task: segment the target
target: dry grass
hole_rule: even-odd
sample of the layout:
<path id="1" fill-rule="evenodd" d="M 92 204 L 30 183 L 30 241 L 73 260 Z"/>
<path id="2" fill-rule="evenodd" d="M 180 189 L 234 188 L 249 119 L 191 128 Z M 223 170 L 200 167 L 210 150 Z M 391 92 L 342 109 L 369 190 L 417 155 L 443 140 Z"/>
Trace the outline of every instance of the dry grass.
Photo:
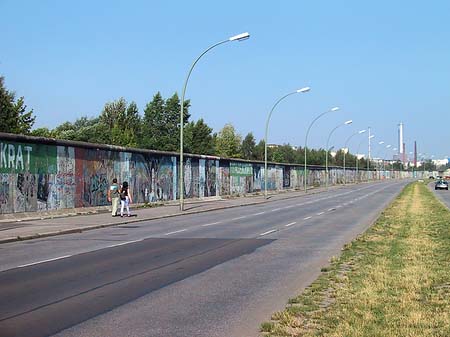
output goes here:
<path id="1" fill-rule="evenodd" d="M 285 311 L 273 315 L 271 324 L 262 325 L 263 336 L 327 336 L 340 337 L 377 336 L 382 337 L 411 336 L 450 337 L 450 213 L 432 194 L 424 184 L 415 183 L 408 186 L 402 193 L 379 218 L 376 224 L 363 235 L 344 247 L 342 255 L 331 262 L 331 266 L 325 269 L 321 276 L 300 295 L 290 301 Z"/>

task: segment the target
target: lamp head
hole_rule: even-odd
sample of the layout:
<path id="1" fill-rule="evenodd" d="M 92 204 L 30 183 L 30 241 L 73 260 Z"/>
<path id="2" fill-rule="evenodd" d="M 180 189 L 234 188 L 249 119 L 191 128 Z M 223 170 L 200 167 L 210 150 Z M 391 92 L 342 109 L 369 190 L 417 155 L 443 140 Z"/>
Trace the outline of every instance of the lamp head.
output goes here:
<path id="1" fill-rule="evenodd" d="M 366 132 L 366 130 L 361 130 L 357 133 L 360 134 L 362 134 Z"/>
<path id="2" fill-rule="evenodd" d="M 337 107 L 334 107 L 329 110 L 332 112 L 334 112 L 339 110 L 341 108 Z"/>
<path id="3" fill-rule="evenodd" d="M 345 122 L 344 125 L 348 125 L 352 124 L 352 120 L 349 120 Z"/>
<path id="4" fill-rule="evenodd" d="M 370 137 L 369 135 L 369 139 L 371 139 L 375 137 L 375 135 L 371 135 Z"/>
<path id="5" fill-rule="evenodd" d="M 305 93 L 310 91 L 312 89 L 309 87 L 304 87 L 302 88 L 297 90 L 296 92 L 299 93 Z"/>
<path id="6" fill-rule="evenodd" d="M 247 39 L 251 36 L 250 35 L 248 32 L 244 32 L 246 33 L 243 33 L 233 36 L 229 38 L 229 41 L 242 41 Z"/>
<path id="7" fill-rule="evenodd" d="M 384 144 L 384 141 L 381 141 L 377 144 L 381 145 Z"/>

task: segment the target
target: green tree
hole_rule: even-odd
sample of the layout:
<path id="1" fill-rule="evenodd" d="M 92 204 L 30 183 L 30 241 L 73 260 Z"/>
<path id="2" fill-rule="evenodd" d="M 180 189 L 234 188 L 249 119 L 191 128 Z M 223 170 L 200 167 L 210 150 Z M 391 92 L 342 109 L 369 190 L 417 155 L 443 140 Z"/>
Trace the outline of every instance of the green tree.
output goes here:
<path id="1" fill-rule="evenodd" d="M 131 102 L 127 108 L 126 112 L 124 128 L 123 129 L 123 141 L 121 145 L 131 147 L 138 147 L 140 141 L 139 140 L 141 137 L 141 128 L 142 124 L 141 119 L 138 108 L 135 102 Z"/>
<path id="2" fill-rule="evenodd" d="M 145 109 L 142 129 L 143 131 L 143 146 L 154 150 L 177 151 L 179 150 L 179 135 L 180 131 L 179 126 L 179 120 L 181 105 L 180 99 L 176 93 L 171 97 L 165 101 L 159 92 L 153 97 L 153 100 L 147 104 Z M 190 116 L 189 111 L 190 104 L 189 100 L 184 100 L 184 119 L 185 125 L 189 120 Z"/>
<path id="3" fill-rule="evenodd" d="M 101 125 L 99 128 L 106 127 L 106 133 L 103 129 L 102 135 L 104 135 L 107 143 L 115 145 L 134 147 L 138 147 L 138 142 L 141 132 L 141 121 L 136 103 L 132 102 L 129 105 L 123 97 L 115 101 L 106 103 L 104 108 L 99 118 Z"/>
<path id="4" fill-rule="evenodd" d="M 27 107 L 24 102 L 24 97 L 20 97 L 16 102 L 14 93 L 7 90 L 4 84 L 4 78 L 0 76 L 0 131 L 4 132 L 20 134 L 30 134 L 32 126 L 34 125 L 35 119 L 33 115 L 33 110 L 27 111 Z"/>
<path id="5" fill-rule="evenodd" d="M 163 148 L 162 140 L 162 136 L 165 132 L 164 125 L 164 108 L 165 102 L 159 91 L 154 96 L 152 101 L 147 104 L 144 110 L 144 115 L 142 127 L 142 132 L 143 132 L 141 145 L 146 148 L 155 150 Z"/>
<path id="6" fill-rule="evenodd" d="M 216 141 L 216 155 L 223 157 L 236 158 L 240 158 L 241 154 L 241 135 L 237 134 L 235 128 L 230 124 L 226 124 L 220 132 L 218 133 Z"/>
<path id="7" fill-rule="evenodd" d="M 73 123 L 69 122 L 65 122 L 54 129 L 50 131 L 50 137 L 61 139 L 80 141 L 95 143 L 110 143 L 110 135 L 109 130 L 107 126 L 101 122 L 99 117 L 93 118 L 84 117 L 80 117 Z M 33 131 L 34 134 L 47 131 L 44 129 L 41 131 L 37 129 Z"/>
<path id="8" fill-rule="evenodd" d="M 56 138 L 54 132 L 46 127 L 43 127 L 39 128 L 32 130 L 31 135 L 37 137 Z"/>
<path id="9" fill-rule="evenodd" d="M 275 147 L 272 154 L 271 155 L 270 160 L 272 161 L 286 163 L 295 163 L 296 159 L 296 155 L 295 151 L 290 144 L 283 144 L 285 145 Z"/>
<path id="10" fill-rule="evenodd" d="M 254 155 L 256 160 L 264 161 L 265 157 L 265 144 L 264 140 L 260 140 L 260 141 L 255 147 L 254 151 Z"/>
<path id="11" fill-rule="evenodd" d="M 203 119 L 199 119 L 196 123 L 192 122 L 186 124 L 184 132 L 184 151 L 191 153 L 198 154 L 213 155 L 215 150 L 215 144 L 214 138 L 212 134 L 212 129 L 205 123 Z"/>
<path id="12" fill-rule="evenodd" d="M 251 160 L 256 159 L 256 155 L 255 151 L 256 143 L 255 139 L 252 133 L 251 132 L 246 135 L 246 136 L 242 142 L 241 151 L 242 149 L 242 155 L 244 159 L 246 159 Z"/>

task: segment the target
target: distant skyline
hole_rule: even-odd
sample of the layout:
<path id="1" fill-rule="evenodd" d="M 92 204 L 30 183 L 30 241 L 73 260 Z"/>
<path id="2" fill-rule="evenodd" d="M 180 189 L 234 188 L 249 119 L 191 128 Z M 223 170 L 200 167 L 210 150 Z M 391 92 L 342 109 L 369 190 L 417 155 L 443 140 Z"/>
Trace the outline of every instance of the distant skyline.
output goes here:
<path id="1" fill-rule="evenodd" d="M 0 0 L 0 14 L 3 34 L 0 55 L 0 76 L 4 76 L 7 88 L 24 97 L 28 107 L 34 109 L 37 127 L 54 127 L 83 116 L 94 117 L 100 114 L 105 103 L 123 97 L 129 102 L 136 101 L 142 115 L 145 106 L 159 90 L 165 99 L 176 92 L 180 95 L 190 64 L 209 46 L 233 35 L 248 31 L 251 35 L 249 40 L 219 46 L 203 57 L 192 72 L 186 95 L 191 101 L 192 120 L 202 119 L 217 132 L 227 123 L 231 123 L 243 137 L 251 131 L 257 140 L 263 139 L 267 115 L 275 102 L 284 95 L 301 87 L 310 86 L 311 92 L 289 97 L 278 105 L 271 118 L 268 143 L 303 146 L 307 127 L 318 114 L 338 105 L 341 110 L 326 115 L 315 123 L 308 137 L 308 147 L 324 148 L 328 134 L 336 125 L 352 118 L 353 125 L 340 128 L 332 135 L 331 145 L 340 148 L 351 133 L 371 127 L 373 152 L 390 153 L 382 147 L 388 144 L 398 148 L 398 123 L 403 122 L 406 153 L 412 152 L 416 140 L 418 152 L 437 159 L 449 157 L 450 87 L 450 2 L 389 1 L 365 2 L 352 0 L 340 2 L 272 1 L 247 2 L 173 1 L 81 1 L 73 2 Z M 365 134 L 354 138 L 349 144 L 353 153 Z"/>

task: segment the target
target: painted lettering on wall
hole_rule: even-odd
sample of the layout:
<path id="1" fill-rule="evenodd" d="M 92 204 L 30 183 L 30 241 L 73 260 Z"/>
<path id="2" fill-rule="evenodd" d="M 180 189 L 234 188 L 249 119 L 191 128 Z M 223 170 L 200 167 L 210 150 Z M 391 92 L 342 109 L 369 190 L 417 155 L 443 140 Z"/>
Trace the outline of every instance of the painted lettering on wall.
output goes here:
<path id="1" fill-rule="evenodd" d="M 32 146 L 12 143 L 5 143 L 1 142 L 0 145 L 0 169 L 2 172 L 21 171 L 29 170 L 31 166 L 31 154 L 33 150 Z"/>

